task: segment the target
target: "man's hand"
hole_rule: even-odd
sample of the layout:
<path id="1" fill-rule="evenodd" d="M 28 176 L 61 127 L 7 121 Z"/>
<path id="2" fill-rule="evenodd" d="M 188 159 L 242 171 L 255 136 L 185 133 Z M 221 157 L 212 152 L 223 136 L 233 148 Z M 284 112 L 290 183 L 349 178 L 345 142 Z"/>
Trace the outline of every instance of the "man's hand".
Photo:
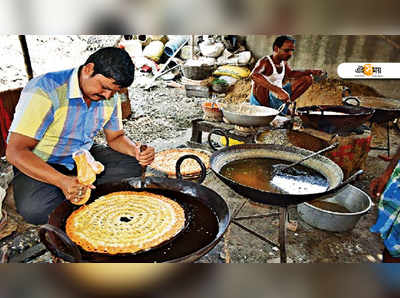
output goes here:
<path id="1" fill-rule="evenodd" d="M 384 190 L 385 187 L 391 176 L 391 172 L 386 172 L 382 175 L 372 180 L 370 184 L 370 193 L 371 197 L 376 198 L 380 197 L 380 196 Z"/>
<path id="2" fill-rule="evenodd" d="M 275 92 L 277 97 L 278 98 L 283 101 L 286 102 L 290 101 L 290 97 L 288 93 L 283 89 L 279 89 L 279 91 Z"/>
<path id="3" fill-rule="evenodd" d="M 155 151 L 153 147 L 149 146 L 142 152 L 140 152 L 140 143 L 136 143 L 136 149 L 137 147 L 136 154 L 136 158 L 141 166 L 145 166 L 149 165 L 153 162 L 155 155 Z"/>
<path id="4" fill-rule="evenodd" d="M 292 103 L 291 101 L 288 107 L 288 111 L 290 115 L 297 115 L 297 111 L 295 109 L 295 102 L 293 101 Z"/>
<path id="5" fill-rule="evenodd" d="M 123 154 L 135 157 L 139 162 L 140 166 L 146 166 L 152 163 L 154 159 L 155 153 L 154 148 L 149 146 L 142 152 L 140 152 L 140 148 L 141 144 L 138 142 L 132 142 L 129 138 L 125 136 L 124 131 L 120 130 L 121 131 L 113 131 L 104 129 L 104 131 L 108 145 L 114 150 Z"/>
<path id="6" fill-rule="evenodd" d="M 312 74 L 314 76 L 321 76 L 322 75 L 324 71 L 320 70 L 310 70 L 310 74 Z"/>
<path id="7" fill-rule="evenodd" d="M 84 196 L 86 192 L 87 188 L 95 189 L 95 186 L 91 185 L 87 186 L 80 183 L 79 182 L 77 177 L 67 176 L 66 177 L 61 183 L 60 187 L 67 200 L 71 201 L 78 200 Z"/>

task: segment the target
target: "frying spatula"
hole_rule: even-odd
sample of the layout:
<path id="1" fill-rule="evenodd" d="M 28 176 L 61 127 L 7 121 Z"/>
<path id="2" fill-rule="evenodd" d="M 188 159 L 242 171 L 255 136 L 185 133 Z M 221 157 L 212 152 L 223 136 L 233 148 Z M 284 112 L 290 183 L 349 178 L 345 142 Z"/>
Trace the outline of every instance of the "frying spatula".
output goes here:
<path id="1" fill-rule="evenodd" d="M 295 169 L 290 169 L 297 165 L 310 158 L 319 154 L 332 150 L 337 147 L 340 144 L 336 142 L 336 143 L 333 144 L 325 148 L 313 153 L 308 156 L 307 156 L 296 162 L 292 163 L 288 165 L 283 164 L 279 164 L 273 165 L 272 177 L 273 176 L 282 174 L 284 171 L 286 174 L 297 175 L 298 173 L 299 172 Z"/>

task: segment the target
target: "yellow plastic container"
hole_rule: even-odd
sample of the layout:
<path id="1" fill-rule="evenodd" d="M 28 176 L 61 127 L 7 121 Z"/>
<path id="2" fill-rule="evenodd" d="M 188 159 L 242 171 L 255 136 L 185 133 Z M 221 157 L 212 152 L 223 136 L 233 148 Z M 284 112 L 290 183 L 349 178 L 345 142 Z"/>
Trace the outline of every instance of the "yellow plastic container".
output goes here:
<path id="1" fill-rule="evenodd" d="M 241 141 L 235 139 L 229 138 L 229 146 L 243 144 L 245 143 Z M 221 136 L 220 140 L 222 145 L 225 146 L 226 146 L 226 140 L 224 136 Z"/>
<path id="2" fill-rule="evenodd" d="M 164 51 L 164 44 L 160 41 L 153 41 L 143 49 L 143 56 L 156 62 L 158 62 L 161 56 Z"/>

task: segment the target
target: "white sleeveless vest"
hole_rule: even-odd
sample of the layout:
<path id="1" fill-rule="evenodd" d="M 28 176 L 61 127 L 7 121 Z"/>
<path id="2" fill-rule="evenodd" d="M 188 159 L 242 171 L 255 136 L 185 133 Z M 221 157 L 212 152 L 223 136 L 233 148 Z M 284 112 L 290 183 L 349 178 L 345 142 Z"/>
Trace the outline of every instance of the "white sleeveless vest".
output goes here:
<path id="1" fill-rule="evenodd" d="M 257 67 L 261 60 L 267 58 L 271 65 L 273 70 L 272 74 L 270 76 L 262 75 L 268 82 L 280 88 L 282 88 L 282 84 L 284 79 L 285 73 L 285 68 L 284 63 L 282 60 L 280 65 L 282 68 L 282 72 L 280 73 L 278 73 L 274 63 L 273 62 L 270 56 L 265 56 L 259 60 L 254 68 L 254 69 Z"/>

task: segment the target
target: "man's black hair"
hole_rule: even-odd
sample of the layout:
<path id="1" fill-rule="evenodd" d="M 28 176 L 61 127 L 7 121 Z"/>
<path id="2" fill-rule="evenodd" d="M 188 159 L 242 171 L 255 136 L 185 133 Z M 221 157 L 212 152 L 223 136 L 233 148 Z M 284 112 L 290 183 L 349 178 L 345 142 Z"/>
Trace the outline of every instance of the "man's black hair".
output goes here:
<path id="1" fill-rule="evenodd" d="M 119 48 L 113 47 L 106 47 L 101 49 L 90 55 L 84 65 L 86 65 L 90 63 L 94 63 L 94 71 L 93 75 L 100 74 L 110 79 L 114 79 L 116 84 L 123 88 L 127 87 L 131 85 L 134 79 L 134 75 L 135 67 L 128 53 L 124 50 Z"/>
<path id="2" fill-rule="evenodd" d="M 276 45 L 279 49 L 282 46 L 285 41 L 290 41 L 294 43 L 295 43 L 296 40 L 293 37 L 285 35 L 280 35 L 282 36 L 277 37 L 274 42 L 272 46 L 273 51 L 274 51 Z"/>

